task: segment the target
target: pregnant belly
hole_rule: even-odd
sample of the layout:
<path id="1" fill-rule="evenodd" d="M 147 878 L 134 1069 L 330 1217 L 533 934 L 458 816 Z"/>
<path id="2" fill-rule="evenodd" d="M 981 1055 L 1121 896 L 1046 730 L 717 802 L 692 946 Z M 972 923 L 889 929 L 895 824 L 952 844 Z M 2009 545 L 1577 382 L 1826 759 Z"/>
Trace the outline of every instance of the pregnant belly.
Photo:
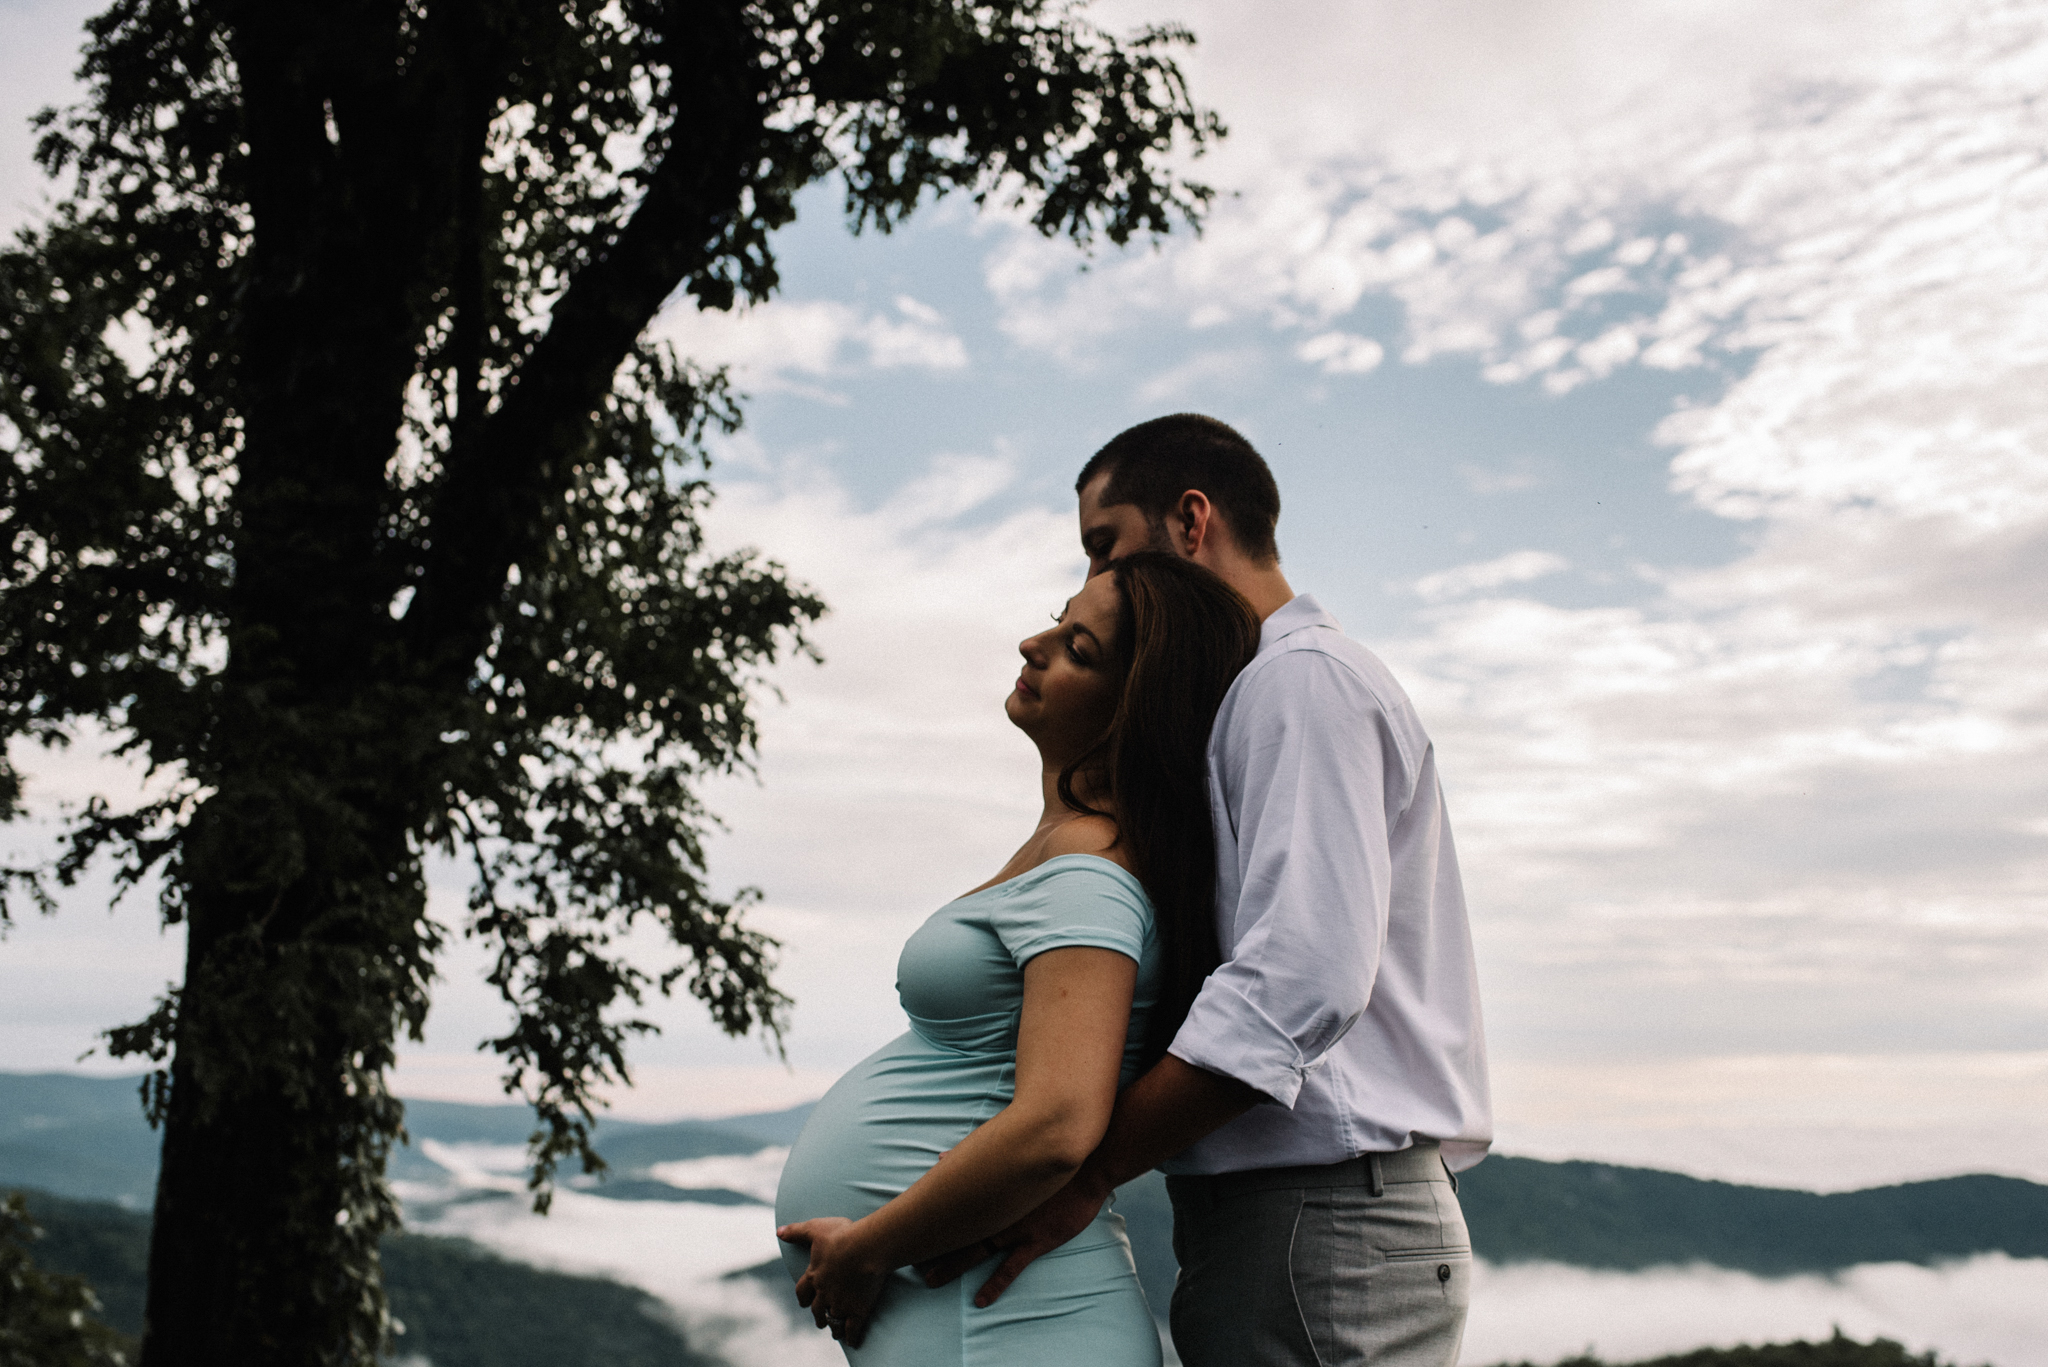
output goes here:
<path id="1" fill-rule="evenodd" d="M 841 1078 L 815 1108 L 787 1159 L 777 1192 L 777 1225 L 826 1216 L 862 1218 L 908 1188 L 944 1153 L 1011 1100 L 1015 1067 L 1010 1056 L 970 1054 L 935 1047 L 911 1032 L 884 1046 Z M 804 1250 L 785 1245 L 781 1252 L 794 1278 L 807 1262 Z"/>

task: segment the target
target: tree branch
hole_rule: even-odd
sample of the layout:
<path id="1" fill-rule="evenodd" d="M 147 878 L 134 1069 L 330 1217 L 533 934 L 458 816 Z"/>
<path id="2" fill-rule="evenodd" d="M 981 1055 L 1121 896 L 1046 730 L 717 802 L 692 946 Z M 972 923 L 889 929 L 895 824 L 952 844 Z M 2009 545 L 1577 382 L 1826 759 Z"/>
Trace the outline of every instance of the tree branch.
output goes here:
<path id="1" fill-rule="evenodd" d="M 679 285 L 715 260 L 751 177 L 765 135 L 748 32 L 738 14 L 721 6 L 703 6 L 692 33 L 670 38 L 679 59 L 670 81 L 677 94 L 673 138 L 632 216 L 614 241 L 577 272 L 552 312 L 549 329 L 506 383 L 502 405 L 452 449 L 432 510 L 430 546 L 421 585 L 406 614 L 406 635 L 417 659 L 433 661 L 437 670 L 467 670 L 486 644 L 490 609 L 499 600 L 508 570 L 541 544 L 549 505 L 568 485 L 575 460 L 592 438 L 595 415 L 644 329 Z"/>

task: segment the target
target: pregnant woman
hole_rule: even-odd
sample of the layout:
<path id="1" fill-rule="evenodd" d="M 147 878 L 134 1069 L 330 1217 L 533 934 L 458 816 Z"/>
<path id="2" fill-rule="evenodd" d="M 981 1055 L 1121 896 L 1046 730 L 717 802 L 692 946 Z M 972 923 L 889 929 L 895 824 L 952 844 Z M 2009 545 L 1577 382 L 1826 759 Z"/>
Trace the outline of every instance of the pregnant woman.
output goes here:
<path id="1" fill-rule="evenodd" d="M 820 1102 L 789 1156 L 777 1197 L 778 1232 L 799 1299 L 841 1342 L 850 1361 L 894 1366 L 1156 1367 L 1162 1355 L 1119 1216 L 1106 1210 L 1085 1233 L 1031 1265 L 995 1306 L 976 1307 L 971 1276 L 931 1290 L 911 1267 L 1000 1231 L 1062 1187 L 1103 1136 L 1118 1092 L 1163 1052 L 1218 955 L 1213 924 L 1214 857 L 1204 751 L 1217 706 L 1258 645 L 1258 618 L 1223 581 L 1176 555 L 1146 552 L 1115 562 L 1069 602 L 1053 629 L 1022 642 L 1023 670 L 1004 708 L 1042 756 L 1043 818 L 1032 834 L 990 881 L 941 908 L 905 944 L 896 986 L 913 1029 L 854 1067 Z"/>

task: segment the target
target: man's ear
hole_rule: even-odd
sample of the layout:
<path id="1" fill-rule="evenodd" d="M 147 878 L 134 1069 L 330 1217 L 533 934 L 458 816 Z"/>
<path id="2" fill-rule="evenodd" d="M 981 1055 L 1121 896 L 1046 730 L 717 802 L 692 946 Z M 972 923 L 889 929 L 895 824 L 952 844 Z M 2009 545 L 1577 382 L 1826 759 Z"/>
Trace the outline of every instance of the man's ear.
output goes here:
<path id="1" fill-rule="evenodd" d="M 1188 558 L 1195 558 L 1211 540 L 1217 528 L 1215 509 L 1203 492 L 1191 489 L 1181 495 L 1176 510 L 1182 524 L 1181 553 Z"/>

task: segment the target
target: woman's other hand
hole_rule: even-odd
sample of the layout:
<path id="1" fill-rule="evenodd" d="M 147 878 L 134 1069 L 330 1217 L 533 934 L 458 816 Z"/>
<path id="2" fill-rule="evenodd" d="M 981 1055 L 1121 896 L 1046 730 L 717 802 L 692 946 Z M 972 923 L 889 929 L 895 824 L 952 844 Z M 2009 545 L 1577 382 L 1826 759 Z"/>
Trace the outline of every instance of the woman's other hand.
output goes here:
<path id="1" fill-rule="evenodd" d="M 776 1231 L 780 1240 L 810 1249 L 809 1266 L 794 1288 L 799 1305 L 811 1310 L 817 1327 L 831 1330 L 833 1338 L 856 1348 L 863 1341 L 890 1269 L 880 1264 L 863 1246 L 858 1222 L 839 1217 L 824 1217 L 783 1226 Z"/>

